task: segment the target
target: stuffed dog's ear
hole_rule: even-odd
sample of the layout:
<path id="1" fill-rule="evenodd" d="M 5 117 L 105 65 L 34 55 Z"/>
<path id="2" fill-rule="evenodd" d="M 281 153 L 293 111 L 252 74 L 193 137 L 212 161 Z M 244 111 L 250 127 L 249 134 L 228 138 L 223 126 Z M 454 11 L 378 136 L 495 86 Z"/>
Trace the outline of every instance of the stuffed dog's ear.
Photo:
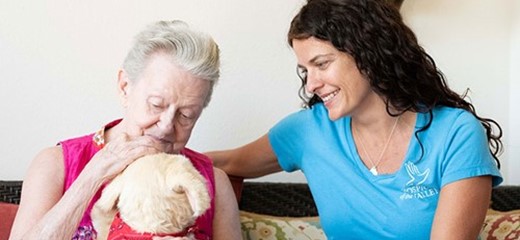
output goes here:
<path id="1" fill-rule="evenodd" d="M 119 176 L 112 180 L 112 182 L 107 185 L 103 191 L 101 196 L 97 202 L 94 205 L 91 212 L 92 222 L 95 229 L 97 233 L 97 239 L 107 239 L 110 227 L 113 220 L 118 211 L 117 208 L 117 204 L 121 191 L 123 183 L 122 178 Z"/>
<path id="2" fill-rule="evenodd" d="M 174 185 L 173 191 L 180 194 L 185 194 L 193 211 L 193 216 L 198 217 L 204 213 L 209 207 L 209 196 L 207 192 L 201 191 L 200 187 L 193 186 L 199 184 L 193 184 L 193 183 L 181 185 L 183 183 L 179 183 Z"/>
<path id="3" fill-rule="evenodd" d="M 169 171 L 168 182 L 169 186 L 171 186 L 171 190 L 177 193 L 185 193 L 187 197 L 191 207 L 194 213 L 194 217 L 197 217 L 203 214 L 210 206 L 210 198 L 205 179 L 193 166 L 189 160 L 183 157 L 185 159 L 178 159 L 182 164 L 181 170 L 173 171 Z M 181 165 L 177 165 L 177 167 Z"/>

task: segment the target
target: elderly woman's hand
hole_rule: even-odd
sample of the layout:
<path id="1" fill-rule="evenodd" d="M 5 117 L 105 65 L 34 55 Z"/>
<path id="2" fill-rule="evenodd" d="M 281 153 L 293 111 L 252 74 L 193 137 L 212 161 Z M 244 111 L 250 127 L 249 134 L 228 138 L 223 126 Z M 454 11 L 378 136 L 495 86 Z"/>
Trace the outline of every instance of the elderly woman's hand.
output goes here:
<path id="1" fill-rule="evenodd" d="M 155 140 L 151 137 L 147 136 L 143 136 L 131 137 L 124 133 L 122 133 L 104 146 L 105 147 L 95 154 L 91 161 L 87 165 L 84 172 L 91 174 L 101 181 L 101 184 L 112 179 L 134 161 L 139 158 L 146 155 L 167 151 L 167 146 L 159 141 Z"/>

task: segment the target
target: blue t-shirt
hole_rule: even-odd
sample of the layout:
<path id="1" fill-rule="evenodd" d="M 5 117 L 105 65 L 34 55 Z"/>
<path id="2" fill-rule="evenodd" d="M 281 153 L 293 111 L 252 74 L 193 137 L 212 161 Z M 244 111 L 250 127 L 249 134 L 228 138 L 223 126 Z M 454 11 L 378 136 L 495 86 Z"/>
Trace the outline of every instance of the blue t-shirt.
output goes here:
<path id="1" fill-rule="evenodd" d="M 405 158 L 401 167 L 396 173 L 373 176 L 362 162 L 355 147 L 350 126 L 352 118 L 346 117 L 331 122 L 326 109 L 321 103 L 315 105 L 310 109 L 300 111 L 285 118 L 269 131 L 269 140 L 281 167 L 286 171 L 301 170 L 305 175 L 317 206 L 322 226 L 329 239 L 429 239 L 433 220 L 439 197 L 440 190 L 444 185 L 465 178 L 486 175 L 493 175 L 493 186 L 497 186 L 502 180 L 500 173 L 490 152 L 485 132 L 480 122 L 470 113 L 461 109 L 445 107 L 437 107 L 433 112 L 433 121 L 427 130 L 419 133 L 418 137 L 423 146 L 423 153 L 416 137 L 412 135 Z M 425 125 L 430 117 L 428 113 L 417 113 L 416 130 Z"/>

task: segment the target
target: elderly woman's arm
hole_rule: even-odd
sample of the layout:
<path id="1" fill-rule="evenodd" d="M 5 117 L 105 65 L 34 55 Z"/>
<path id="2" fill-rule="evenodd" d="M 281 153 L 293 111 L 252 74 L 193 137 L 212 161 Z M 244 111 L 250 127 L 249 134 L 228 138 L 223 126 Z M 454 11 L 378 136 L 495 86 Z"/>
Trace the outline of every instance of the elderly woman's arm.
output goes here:
<path id="1" fill-rule="evenodd" d="M 64 172 L 64 167 L 62 151 L 61 147 L 51 147 L 40 152 L 32 163 L 28 171 L 23 185 L 21 202 L 11 232 L 10 239 L 70 239 L 79 223 L 88 204 L 88 200 L 93 196 L 101 183 L 98 181 L 78 180 L 63 196 Z"/>
<path id="2" fill-rule="evenodd" d="M 235 195 L 230 182 L 226 174 L 221 169 L 214 168 L 215 178 L 215 213 L 213 223 L 213 240 L 229 240 L 242 239 L 239 218 L 239 211 Z"/>
<path id="3" fill-rule="evenodd" d="M 22 239 L 71 239 L 91 199 L 103 184 L 110 180 L 123 170 L 130 163 L 142 156 L 162 151 L 162 146 L 150 137 L 142 136 L 130 139 L 126 134 L 122 134 L 109 143 L 92 158 L 75 181 L 64 194 L 64 183 L 65 169 L 62 148 L 58 146 L 45 149 L 33 160 L 24 180 L 20 204 L 9 239 L 17 240 Z"/>

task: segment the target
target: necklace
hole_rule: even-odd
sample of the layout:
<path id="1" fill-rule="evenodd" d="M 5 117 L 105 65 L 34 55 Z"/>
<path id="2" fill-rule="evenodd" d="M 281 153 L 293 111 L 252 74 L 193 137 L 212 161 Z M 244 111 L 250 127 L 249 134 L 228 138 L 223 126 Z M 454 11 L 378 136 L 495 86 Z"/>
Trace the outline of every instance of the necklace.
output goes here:
<path id="1" fill-rule="evenodd" d="M 358 134 L 360 140 L 361 146 L 365 154 L 372 165 L 372 167 L 368 170 L 375 176 L 376 176 L 380 173 L 377 170 L 378 165 L 381 163 L 383 155 L 384 155 L 395 130 L 398 122 L 400 118 L 400 116 L 398 116 L 393 126 L 389 136 L 385 144 L 383 149 L 380 154 L 377 162 L 374 163 L 374 162 L 366 149 L 364 142 L 364 140 L 359 130 L 355 129 Z"/>

